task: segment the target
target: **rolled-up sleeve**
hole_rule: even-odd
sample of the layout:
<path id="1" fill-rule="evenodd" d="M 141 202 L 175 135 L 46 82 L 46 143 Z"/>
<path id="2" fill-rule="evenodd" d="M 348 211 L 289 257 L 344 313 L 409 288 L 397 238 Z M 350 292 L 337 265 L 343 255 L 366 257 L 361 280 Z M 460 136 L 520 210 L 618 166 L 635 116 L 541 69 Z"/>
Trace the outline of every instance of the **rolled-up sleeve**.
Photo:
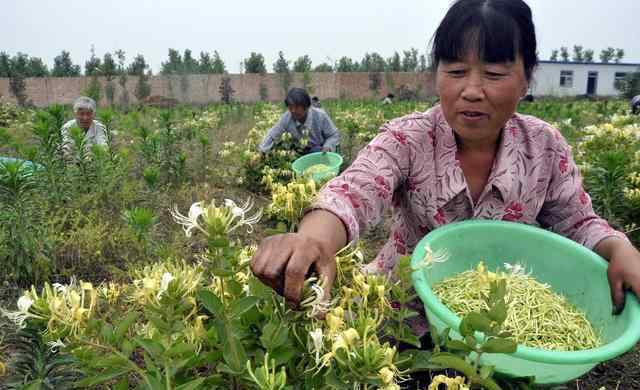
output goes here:
<path id="1" fill-rule="evenodd" d="M 538 218 L 541 225 L 578 243 L 593 250 L 600 241 L 609 237 L 616 237 L 623 240 L 628 240 L 624 233 L 617 231 L 610 226 L 608 222 L 600 217 L 594 212 L 590 196 L 584 190 L 581 175 L 578 168 L 572 158 L 570 148 L 565 142 L 561 142 L 555 153 L 555 157 L 552 167 L 552 176 L 547 195 Z"/>
<path id="2" fill-rule="evenodd" d="M 331 150 L 335 150 L 337 145 L 339 144 L 340 139 L 340 135 L 338 130 L 328 115 L 325 114 L 322 123 L 323 128 L 322 131 L 325 140 L 323 146 L 323 147 Z"/>
<path id="3" fill-rule="evenodd" d="M 282 115 L 280 119 L 268 132 L 261 143 L 258 147 L 259 151 L 265 153 L 269 151 L 273 148 L 274 143 L 279 139 L 286 130 L 286 125 L 288 122 L 290 116 L 291 115 L 287 112 Z"/>
<path id="4" fill-rule="evenodd" d="M 348 169 L 325 185 L 320 192 L 316 200 L 308 210 L 323 209 L 334 214 L 341 219 L 347 230 L 349 242 L 357 241 L 361 232 L 373 226 L 379 222 L 385 209 L 391 206 L 394 191 L 403 183 L 408 175 L 412 153 L 412 143 L 416 142 L 415 135 L 402 131 L 402 120 L 384 125 L 380 133 L 359 153 L 356 159 Z"/>

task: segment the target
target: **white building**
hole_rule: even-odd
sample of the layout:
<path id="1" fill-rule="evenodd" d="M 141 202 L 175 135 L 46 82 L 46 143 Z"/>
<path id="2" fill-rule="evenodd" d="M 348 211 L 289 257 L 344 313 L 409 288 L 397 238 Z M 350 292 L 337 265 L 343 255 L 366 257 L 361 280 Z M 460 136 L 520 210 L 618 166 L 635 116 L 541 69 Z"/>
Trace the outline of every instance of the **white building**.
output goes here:
<path id="1" fill-rule="evenodd" d="M 539 65 L 534 73 L 530 93 L 536 96 L 572 96 L 585 95 L 614 96 L 620 93 L 614 86 L 616 81 L 624 78 L 629 73 L 640 71 L 640 64 L 628 63 L 588 63 L 553 61 L 540 61 Z"/>

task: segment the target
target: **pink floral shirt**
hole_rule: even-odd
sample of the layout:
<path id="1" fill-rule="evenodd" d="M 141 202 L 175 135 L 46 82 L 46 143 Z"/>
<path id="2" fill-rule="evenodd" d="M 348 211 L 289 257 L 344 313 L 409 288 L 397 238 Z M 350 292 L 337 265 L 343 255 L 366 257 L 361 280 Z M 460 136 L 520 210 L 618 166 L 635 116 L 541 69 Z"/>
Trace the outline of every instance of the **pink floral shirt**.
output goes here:
<path id="1" fill-rule="evenodd" d="M 390 237 L 370 267 L 370 271 L 386 272 L 392 269 L 400 255 L 409 254 L 425 234 L 447 223 L 471 219 L 486 219 L 512 221 L 544 227 L 569 238 L 591 249 L 604 238 L 614 236 L 626 239 L 624 234 L 616 231 L 594 213 L 589 195 L 583 189 L 581 175 L 571 156 L 571 149 L 559 131 L 540 119 L 530 116 L 516 114 L 505 124 L 497 155 L 486 186 L 475 204 L 456 156 L 457 147 L 453 131 L 446 121 L 439 105 L 425 112 L 408 115 L 385 124 L 378 135 L 363 149 L 350 167 L 324 186 L 312 208 L 326 209 L 339 217 L 347 228 L 349 241 L 357 240 L 361 232 L 378 224 L 385 209 L 393 206 L 393 217 Z"/>

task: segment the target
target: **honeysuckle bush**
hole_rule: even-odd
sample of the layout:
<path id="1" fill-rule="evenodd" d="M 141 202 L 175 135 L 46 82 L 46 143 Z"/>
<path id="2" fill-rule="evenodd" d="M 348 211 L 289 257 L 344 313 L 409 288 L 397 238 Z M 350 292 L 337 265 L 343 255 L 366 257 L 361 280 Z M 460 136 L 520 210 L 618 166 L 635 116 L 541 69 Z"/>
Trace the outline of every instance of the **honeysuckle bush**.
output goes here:
<path id="1" fill-rule="evenodd" d="M 616 227 L 628 232 L 632 239 L 638 242 L 640 235 L 636 225 L 640 219 L 640 179 L 640 122 L 635 117 L 619 115 L 612 117 L 613 123 L 605 123 L 586 127 L 583 131 L 582 139 L 576 146 L 576 159 L 583 173 L 586 190 L 591 195 L 594 206 L 597 212 L 612 223 Z"/>
<path id="2" fill-rule="evenodd" d="M 232 236 L 241 229 L 252 230 L 261 215 L 261 209 L 252 214 L 252 201 L 240 205 L 227 199 L 223 204 L 196 202 L 184 216 L 176 207 L 171 213 L 189 238 L 206 240 L 206 248 L 195 263 L 169 259 L 131 271 L 131 283 L 104 282 L 98 285 L 81 281 L 30 288 L 18 299 L 18 311 L 2 311 L 19 326 L 37 328 L 45 342 L 73 356 L 84 377 L 76 385 L 89 388 L 102 385 L 124 388 L 131 386 L 148 389 L 247 388 L 269 389 L 282 388 L 373 388 L 396 389 L 415 364 L 414 351 L 398 352 L 396 339 L 420 346 L 415 336 L 411 337 L 405 319 L 417 314 L 405 308 L 397 309 L 399 303 L 415 297 L 407 295 L 407 273 L 394 280 L 382 275 L 363 274 L 363 259 L 360 250 L 348 248 L 337 255 L 338 273 L 330 301 L 325 300 L 326 284 L 313 275 L 306 281 L 300 309 L 292 309 L 276 294 L 251 275 L 249 264 L 256 247 L 242 245 Z"/>

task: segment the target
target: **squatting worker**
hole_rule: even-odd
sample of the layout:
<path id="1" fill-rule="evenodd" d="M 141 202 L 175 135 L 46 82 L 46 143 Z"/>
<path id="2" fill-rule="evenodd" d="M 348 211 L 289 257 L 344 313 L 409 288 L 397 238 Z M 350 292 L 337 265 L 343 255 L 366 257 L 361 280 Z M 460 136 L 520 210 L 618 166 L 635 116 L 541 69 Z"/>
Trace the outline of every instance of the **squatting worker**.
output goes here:
<path id="1" fill-rule="evenodd" d="M 630 103 L 632 113 L 635 114 L 640 114 L 640 95 L 635 95 L 637 96 L 633 97 Z"/>
<path id="2" fill-rule="evenodd" d="M 472 219 L 506 220 L 529 224 L 538 224 L 590 248 L 609 261 L 608 275 L 613 301 L 618 310 L 623 307 L 625 286 L 640 296 L 640 254 L 622 233 L 614 230 L 593 211 L 590 197 L 583 189 L 580 173 L 571 156 L 571 149 L 559 131 L 539 118 L 515 113 L 520 98 L 526 94 L 532 73 L 537 63 L 535 31 L 530 8 L 523 0 L 458 0 L 451 7 L 433 37 L 432 60 L 436 70 L 436 88 L 441 102 L 426 112 L 408 115 L 385 124 L 378 135 L 363 149 L 350 167 L 323 187 L 316 202 L 302 220 L 297 233 L 273 236 L 263 240 L 252 260 L 251 269 L 262 281 L 283 294 L 293 304 L 299 303 L 304 279 L 311 266 L 332 284 L 336 273 L 335 253 L 349 242 L 358 240 L 360 233 L 378 222 L 386 209 L 393 208 L 393 222 L 389 240 L 368 268 L 372 271 L 387 272 L 394 268 L 399 257 L 412 251 L 419 240 L 430 231 L 451 222 Z"/>
<path id="3" fill-rule="evenodd" d="M 258 148 L 260 152 L 266 153 L 272 149 L 276 143 L 285 132 L 289 132 L 295 141 L 300 142 L 305 138 L 307 141 L 307 145 L 303 147 L 303 153 L 334 151 L 339 142 L 339 132 L 325 111 L 319 108 L 312 107 L 310 96 L 304 89 L 298 88 L 292 88 L 288 93 L 285 100 L 287 110 L 281 117 L 277 124 L 272 128 L 269 131 Z"/>
<path id="4" fill-rule="evenodd" d="M 88 97 L 82 96 L 74 101 L 73 108 L 75 119 L 66 122 L 61 129 L 62 141 L 62 148 L 64 155 L 68 155 L 74 142 L 69 134 L 72 127 L 79 127 L 84 133 L 85 150 L 89 151 L 93 145 L 98 145 L 107 146 L 106 129 L 104 125 L 95 119 L 96 109 L 96 104 L 94 100 Z"/>

